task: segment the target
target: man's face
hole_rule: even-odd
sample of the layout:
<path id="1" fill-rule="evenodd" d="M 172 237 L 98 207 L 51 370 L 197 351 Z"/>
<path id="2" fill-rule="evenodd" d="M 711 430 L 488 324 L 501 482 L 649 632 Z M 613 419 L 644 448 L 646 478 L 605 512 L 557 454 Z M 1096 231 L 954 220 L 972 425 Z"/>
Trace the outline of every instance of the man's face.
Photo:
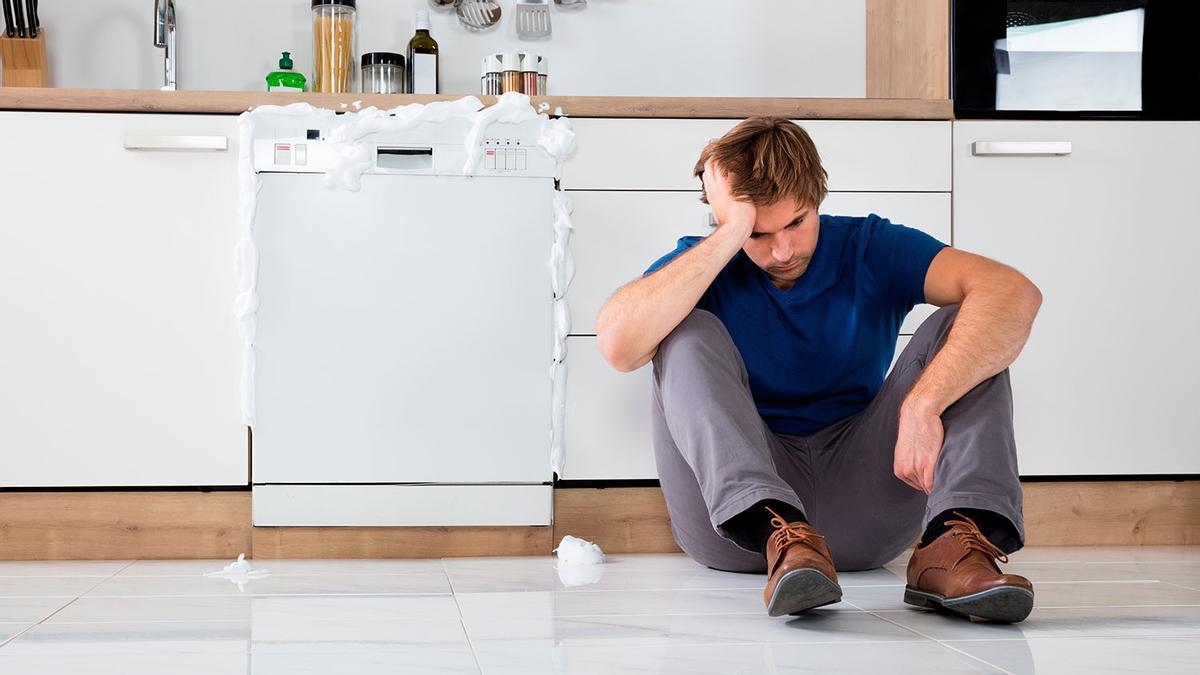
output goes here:
<path id="1" fill-rule="evenodd" d="M 757 214 L 753 232 L 743 247 L 743 251 L 783 289 L 790 287 L 807 269 L 816 246 L 819 232 L 819 215 L 815 207 L 801 205 L 794 199 L 789 198 L 768 206 L 756 205 Z"/>

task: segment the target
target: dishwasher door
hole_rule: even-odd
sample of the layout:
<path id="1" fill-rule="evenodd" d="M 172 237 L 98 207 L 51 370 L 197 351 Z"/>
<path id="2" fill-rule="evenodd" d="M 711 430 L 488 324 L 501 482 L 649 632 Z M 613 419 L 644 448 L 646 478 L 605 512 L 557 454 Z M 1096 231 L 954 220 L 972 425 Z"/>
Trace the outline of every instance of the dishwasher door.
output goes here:
<path id="1" fill-rule="evenodd" d="M 259 254 L 255 387 L 257 413 L 253 431 L 253 480 L 254 484 L 509 483 L 537 484 L 550 482 L 552 305 L 549 259 L 553 238 L 553 180 L 548 178 L 482 177 L 366 174 L 359 192 L 326 189 L 319 174 L 262 174 L 254 232 Z"/>

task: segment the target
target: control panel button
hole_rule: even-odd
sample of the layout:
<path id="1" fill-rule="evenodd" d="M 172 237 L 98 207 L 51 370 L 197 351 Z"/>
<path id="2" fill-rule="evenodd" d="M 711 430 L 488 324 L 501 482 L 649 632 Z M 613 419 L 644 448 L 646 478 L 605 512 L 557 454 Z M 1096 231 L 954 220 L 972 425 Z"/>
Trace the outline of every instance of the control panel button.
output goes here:
<path id="1" fill-rule="evenodd" d="M 281 144 L 277 143 L 274 147 L 274 163 L 277 165 L 290 165 L 292 162 L 291 157 L 292 153 L 290 144 Z"/>

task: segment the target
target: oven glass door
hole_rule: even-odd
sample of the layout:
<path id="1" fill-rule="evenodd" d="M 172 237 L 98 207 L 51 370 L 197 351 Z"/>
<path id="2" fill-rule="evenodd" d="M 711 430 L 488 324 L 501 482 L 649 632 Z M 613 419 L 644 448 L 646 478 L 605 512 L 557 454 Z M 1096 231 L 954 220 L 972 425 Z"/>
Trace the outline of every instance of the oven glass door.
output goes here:
<path id="1" fill-rule="evenodd" d="M 1009 2 L 1004 38 L 995 40 L 997 110 L 1091 110 L 1142 111 L 1142 70 L 1145 11 L 1144 2 L 1130 0 L 1123 2 L 1081 3 L 1041 2 Z"/>
<path id="2" fill-rule="evenodd" d="M 1048 113 L 1052 116 L 1179 117 L 1190 119 L 1200 115 L 1200 68 L 1197 63 L 1196 33 L 1200 28 L 1200 2 L 1175 0 L 954 0 L 952 22 L 952 94 L 959 117 L 978 117 L 987 112 L 999 117 L 1016 117 Z"/>

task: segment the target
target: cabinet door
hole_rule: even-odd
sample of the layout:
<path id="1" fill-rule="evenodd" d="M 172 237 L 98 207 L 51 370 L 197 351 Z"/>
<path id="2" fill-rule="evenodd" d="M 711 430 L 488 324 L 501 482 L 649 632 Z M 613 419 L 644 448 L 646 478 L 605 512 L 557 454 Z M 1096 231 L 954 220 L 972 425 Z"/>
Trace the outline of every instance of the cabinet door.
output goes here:
<path id="1" fill-rule="evenodd" d="M 574 205 L 572 251 L 576 261 L 576 275 L 567 294 L 575 337 L 568 339 L 565 438 L 566 459 L 562 479 L 586 480 L 656 478 L 649 413 L 652 366 L 648 364 L 631 373 L 618 373 L 603 358 L 595 345 L 595 318 L 601 306 L 619 286 L 640 275 L 650 263 L 673 248 L 679 235 L 708 233 L 708 210 L 694 192 L 628 192 L 572 191 Z M 863 215 L 873 212 L 922 230 L 946 242 L 950 242 L 950 195 L 946 193 L 831 193 L 820 211 L 842 215 Z M 904 324 L 905 333 L 914 329 L 934 309 L 926 304 L 913 311 Z M 898 351 L 908 340 L 901 338 Z"/>
<path id="2" fill-rule="evenodd" d="M 574 231 L 570 246 L 576 263 L 576 274 L 567 294 L 572 320 L 572 333 L 595 335 L 595 318 L 605 301 L 622 285 L 640 276 L 652 262 L 674 249 L 678 238 L 687 235 L 707 235 L 710 231 L 708 206 L 699 202 L 699 192 L 572 191 Z M 872 212 L 925 232 L 947 243 L 951 243 L 951 209 L 949 193 L 830 193 L 820 212 L 838 215 L 866 215 Z M 913 310 L 900 332 L 910 334 L 932 310 L 932 306 L 924 305 Z"/>
<path id="3" fill-rule="evenodd" d="M 242 485 L 247 483 L 247 437 L 239 406 L 240 344 L 233 308 L 236 291 L 234 255 L 237 233 L 236 117 L 227 116 L 147 115 L 0 112 L 0 196 L 0 313 L 5 328 L 0 332 L 0 486 Z M 122 146 L 125 134 L 214 136 L 229 139 L 229 151 L 127 150 Z"/>
<path id="4" fill-rule="evenodd" d="M 954 216 L 957 245 L 1012 265 L 1029 276 L 1042 289 L 1044 303 L 1028 344 L 1012 368 L 1020 470 L 1023 475 L 1074 475 L 1192 473 L 1200 472 L 1200 417 L 1195 412 L 1200 375 L 1200 285 L 1195 274 L 1195 252 L 1200 245 L 1200 164 L 1200 122 L 956 122 L 954 136 Z M 1070 141 L 1070 155 L 973 155 L 971 144 L 982 141 Z"/>

